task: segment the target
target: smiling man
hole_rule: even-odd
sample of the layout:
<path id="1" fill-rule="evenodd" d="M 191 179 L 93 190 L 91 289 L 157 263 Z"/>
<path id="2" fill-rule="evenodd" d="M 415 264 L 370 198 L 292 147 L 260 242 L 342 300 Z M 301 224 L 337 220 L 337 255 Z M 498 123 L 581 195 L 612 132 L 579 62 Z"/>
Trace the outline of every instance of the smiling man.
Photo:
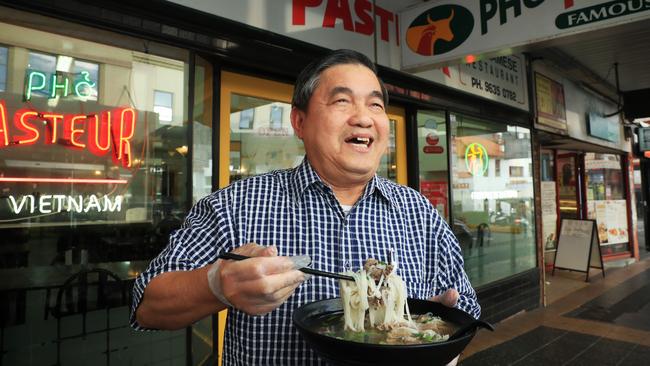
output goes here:
<path id="1" fill-rule="evenodd" d="M 234 183 L 200 200 L 190 212 L 183 227 L 170 237 L 170 243 L 137 280 L 134 289 L 131 323 L 136 328 L 179 329 L 223 308 L 229 308 L 223 357 L 223 365 L 325 365 L 308 347 L 290 322 L 293 311 L 301 304 L 339 296 L 337 280 L 320 277 L 309 280 L 297 268 L 308 265 L 315 269 L 333 272 L 360 269 L 367 258 L 384 258 L 391 250 L 399 260 L 398 273 L 406 284 L 409 297 L 440 301 L 448 306 L 456 306 L 478 318 L 480 310 L 475 293 L 466 276 L 458 243 L 448 226 L 425 198 L 416 191 L 377 176 L 376 172 L 388 142 L 387 92 L 377 76 L 374 64 L 362 54 L 349 50 L 338 50 L 308 65 L 298 77 L 292 102 L 291 121 L 297 136 L 304 141 L 306 155 L 301 165 L 293 169 L 272 172 Z M 242 261 L 216 260 L 220 253 L 231 252 L 254 257 Z"/>

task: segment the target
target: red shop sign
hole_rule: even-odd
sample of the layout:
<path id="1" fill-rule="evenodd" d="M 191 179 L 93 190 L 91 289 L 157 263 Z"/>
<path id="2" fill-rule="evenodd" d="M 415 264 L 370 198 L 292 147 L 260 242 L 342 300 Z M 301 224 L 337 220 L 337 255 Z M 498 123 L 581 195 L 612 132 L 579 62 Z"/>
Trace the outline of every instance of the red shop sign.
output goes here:
<path id="1" fill-rule="evenodd" d="M 131 141 L 134 135 L 137 117 L 137 112 L 131 107 L 121 107 L 89 115 L 75 114 L 63 114 L 51 112 L 41 112 L 31 109 L 19 109 L 13 115 L 13 126 L 10 131 L 8 120 L 9 115 L 4 101 L 0 99 L 0 149 L 32 145 L 40 142 L 47 145 L 59 143 L 69 148 L 81 150 L 86 149 L 96 156 L 103 156 L 112 151 L 111 155 L 115 164 L 128 168 L 132 165 L 132 152 Z"/>

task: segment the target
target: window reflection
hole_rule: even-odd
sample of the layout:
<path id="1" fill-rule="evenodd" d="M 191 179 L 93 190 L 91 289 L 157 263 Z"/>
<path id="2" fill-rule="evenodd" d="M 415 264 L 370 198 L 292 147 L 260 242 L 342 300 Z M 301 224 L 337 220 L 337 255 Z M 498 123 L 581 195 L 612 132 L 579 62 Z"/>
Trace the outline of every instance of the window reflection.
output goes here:
<path id="1" fill-rule="evenodd" d="M 448 179 L 448 160 L 446 116 L 444 112 L 418 111 L 417 117 L 418 135 L 418 145 L 420 181 L 420 191 L 432 204 L 444 218 L 448 221 L 449 217 L 449 199 L 448 194 L 449 190 Z M 453 224 L 452 227 L 456 236 L 463 236 L 465 233 L 464 228 L 459 225 Z"/>
<path id="2" fill-rule="evenodd" d="M 40 346 L 56 347 L 50 327 L 52 320 L 43 318 L 56 300 L 57 289 L 82 269 L 101 268 L 117 275 L 129 292 L 130 282 L 167 243 L 170 234 L 180 226 L 188 206 L 187 184 L 188 164 L 187 96 L 188 56 L 185 51 L 157 44 L 152 48 L 166 56 L 88 41 L 0 22 L 0 33 L 8 35 L 21 35 L 21 44 L 0 46 L 0 107 L 9 124 L 0 134 L 0 270 L 3 309 L 10 308 L 9 317 L 3 319 L 3 331 L 26 333 L 22 340 L 3 347 L 5 360 L 29 359 L 35 364 L 53 364 L 53 350 Z M 104 356 L 101 336 L 98 341 L 89 340 L 88 352 L 72 354 L 77 341 L 62 342 L 61 364 L 77 363 L 92 364 Z M 100 31 L 36 16 L 34 26 L 45 25 L 92 37 Z M 121 299 L 112 310 L 124 314 L 110 320 L 113 325 L 127 329 L 129 303 Z M 115 43 L 139 45 L 143 42 L 105 32 L 101 37 Z M 128 334 L 128 344 L 153 344 L 147 334 Z M 134 363 L 129 353 L 118 349 L 110 357 L 125 364 Z M 105 319 L 99 313 L 88 325 L 104 331 Z M 185 345 L 185 334 L 170 334 L 167 344 L 181 344 Z M 156 98 L 155 91 L 166 91 L 172 98 Z M 170 111 L 157 110 L 155 106 L 161 104 Z M 89 283 L 89 295 L 98 287 Z M 26 80 L 15 84 L 5 80 Z M 140 363 L 152 361 L 145 357 Z"/>
<path id="3" fill-rule="evenodd" d="M 5 47 L 0 47 L 0 92 L 5 91 L 6 87 L 7 79 L 7 69 L 8 49 Z"/>
<path id="4" fill-rule="evenodd" d="M 398 180 L 397 179 L 396 136 L 396 121 L 393 119 L 389 119 L 389 137 L 388 144 L 386 152 L 382 155 L 379 166 L 377 172 L 378 175 L 394 181 Z"/>
<path id="5" fill-rule="evenodd" d="M 490 122 L 452 114 L 451 119 L 453 209 L 454 225 L 462 248 L 467 272 L 474 287 L 535 267 L 535 254 L 533 198 L 533 186 L 530 131 L 525 128 Z"/>
<path id="6" fill-rule="evenodd" d="M 291 104 L 236 94 L 231 94 L 230 128 L 231 132 L 230 169 L 230 182 L 279 169 L 284 169 L 294 167 L 300 164 L 305 153 L 302 143 L 295 135 L 290 120 Z"/>

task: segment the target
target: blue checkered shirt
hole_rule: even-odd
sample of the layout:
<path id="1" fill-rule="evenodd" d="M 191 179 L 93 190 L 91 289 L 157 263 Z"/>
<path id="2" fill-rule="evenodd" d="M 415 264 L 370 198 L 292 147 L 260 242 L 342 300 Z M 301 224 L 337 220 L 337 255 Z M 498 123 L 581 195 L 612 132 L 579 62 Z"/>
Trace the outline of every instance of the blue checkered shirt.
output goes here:
<path id="1" fill-rule="evenodd" d="M 193 207 L 182 228 L 171 235 L 170 243 L 135 282 L 131 319 L 132 326 L 139 330 L 134 314 L 145 288 L 152 278 L 164 272 L 193 270 L 213 263 L 218 255 L 250 242 L 266 245 L 276 245 L 281 256 L 310 255 L 313 268 L 336 273 L 350 268 L 358 271 L 366 258 L 385 258 L 390 248 L 394 249 L 398 262 L 397 272 L 406 282 L 409 297 L 425 299 L 451 288 L 458 289 L 460 296 L 457 307 L 478 318 L 480 310 L 475 293 L 463 269 L 463 260 L 458 243 L 448 226 L 428 201 L 416 191 L 377 176 L 369 181 L 362 196 L 346 216 L 330 187 L 326 186 L 305 159 L 301 165 L 293 169 L 276 171 L 236 182 L 202 199 Z M 227 320 L 223 359 L 224 365 L 317 365 L 326 364 L 311 351 L 292 325 L 292 311 L 304 303 L 340 296 L 337 279 L 314 277 L 298 287 L 294 294 L 279 308 L 264 316 L 251 316 L 235 309 L 230 309 Z"/>

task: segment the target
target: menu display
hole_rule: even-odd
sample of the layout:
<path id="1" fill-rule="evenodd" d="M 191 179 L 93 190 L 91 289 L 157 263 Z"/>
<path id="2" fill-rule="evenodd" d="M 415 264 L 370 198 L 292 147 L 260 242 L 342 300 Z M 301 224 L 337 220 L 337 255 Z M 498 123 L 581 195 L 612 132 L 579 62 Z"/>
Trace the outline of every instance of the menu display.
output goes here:
<path id="1" fill-rule="evenodd" d="M 612 244 L 627 243 L 629 240 L 627 217 L 627 208 L 625 200 L 601 200 L 588 202 L 588 217 L 597 221 L 598 236 L 601 244 Z"/>
<path id="2" fill-rule="evenodd" d="M 542 231 L 544 243 L 544 248 L 548 250 L 556 248 L 557 230 L 557 216 L 556 193 L 556 183 L 553 181 L 543 181 L 541 184 L 541 196 L 542 218 Z"/>

